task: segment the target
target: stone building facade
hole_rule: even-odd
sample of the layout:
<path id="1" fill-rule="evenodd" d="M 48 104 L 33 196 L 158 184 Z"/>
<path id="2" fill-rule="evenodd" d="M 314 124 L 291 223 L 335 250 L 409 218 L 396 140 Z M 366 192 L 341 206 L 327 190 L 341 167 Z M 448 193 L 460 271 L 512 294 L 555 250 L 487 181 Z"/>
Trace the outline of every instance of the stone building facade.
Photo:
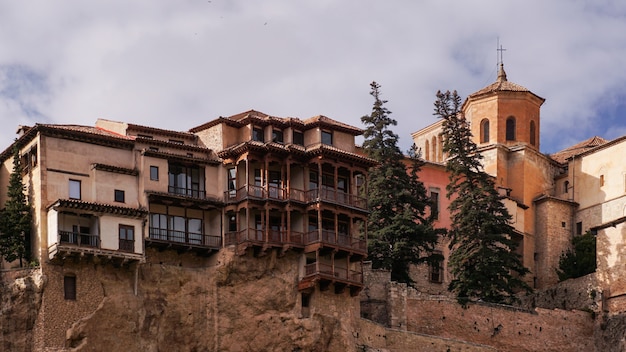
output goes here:
<path id="1" fill-rule="evenodd" d="M 625 242 L 622 230 L 626 214 L 626 164 L 614 156 L 625 153 L 625 137 L 610 141 L 594 137 L 551 155 L 540 153 L 540 108 L 545 100 L 524 87 L 509 81 L 501 63 L 497 81 L 468 96 L 462 107 L 462 112 L 470 123 L 473 139 L 483 157 L 484 168 L 506 197 L 507 208 L 513 217 L 512 224 L 515 228 L 520 242 L 519 252 L 525 266 L 533 273 L 526 279 L 534 288 L 541 289 L 554 285 L 558 280 L 556 273 L 560 255 L 570 247 L 572 238 L 590 231 L 597 234 L 597 270 L 598 282 L 606 297 L 617 301 L 626 291 L 622 278 L 626 273 L 623 268 L 621 250 Z M 415 144 L 425 150 L 432 147 L 433 137 L 440 135 L 443 122 L 439 121 L 411 135 Z M 432 152 L 424 168 L 426 174 L 445 165 L 445 159 L 433 158 Z M 447 177 L 425 180 L 426 189 L 445 189 Z M 443 218 L 450 218 L 444 208 Z"/>

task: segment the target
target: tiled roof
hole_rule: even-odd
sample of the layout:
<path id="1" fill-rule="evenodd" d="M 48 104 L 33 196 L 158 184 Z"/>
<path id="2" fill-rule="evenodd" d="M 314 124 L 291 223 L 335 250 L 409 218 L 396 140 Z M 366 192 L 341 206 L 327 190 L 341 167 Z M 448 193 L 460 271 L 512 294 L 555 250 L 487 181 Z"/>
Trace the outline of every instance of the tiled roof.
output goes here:
<path id="1" fill-rule="evenodd" d="M 569 158 L 576 156 L 585 152 L 591 149 L 609 142 L 603 138 L 595 136 L 576 144 L 558 152 L 551 154 L 550 157 L 554 160 L 560 163 L 566 163 Z"/>
<path id="2" fill-rule="evenodd" d="M 512 82 L 508 81 L 502 63 L 500 67 L 497 80 L 493 83 L 482 89 L 476 92 L 469 95 L 469 97 L 473 97 L 482 95 L 494 92 L 506 91 L 525 92 L 530 92 L 527 88 Z"/>
<path id="3" fill-rule="evenodd" d="M 117 206 L 108 204 L 88 202 L 80 200 L 70 199 L 59 199 L 47 208 L 57 207 L 63 209 L 77 209 L 89 211 L 106 213 L 111 214 L 139 218 L 144 217 L 148 212 L 142 208 L 133 208 Z"/>
<path id="4" fill-rule="evenodd" d="M 220 123 L 224 123 L 233 125 L 237 127 L 241 127 L 249 123 L 253 120 L 256 124 L 267 125 L 273 124 L 281 126 L 291 126 L 296 125 L 306 129 L 322 125 L 332 129 L 338 129 L 351 134 L 358 135 L 362 134 L 362 129 L 337 121 L 322 115 L 316 116 L 302 120 L 296 117 L 279 117 L 273 116 L 254 110 L 250 110 L 228 117 L 220 117 L 204 124 L 190 129 L 190 132 L 198 132 L 216 125 Z"/>
<path id="5" fill-rule="evenodd" d="M 39 127 L 40 126 L 48 129 L 69 131 L 73 132 L 77 132 L 86 133 L 103 136 L 123 139 L 128 140 L 133 140 L 135 137 L 126 136 L 98 127 L 78 125 L 47 124 L 36 124 L 35 127 Z"/>

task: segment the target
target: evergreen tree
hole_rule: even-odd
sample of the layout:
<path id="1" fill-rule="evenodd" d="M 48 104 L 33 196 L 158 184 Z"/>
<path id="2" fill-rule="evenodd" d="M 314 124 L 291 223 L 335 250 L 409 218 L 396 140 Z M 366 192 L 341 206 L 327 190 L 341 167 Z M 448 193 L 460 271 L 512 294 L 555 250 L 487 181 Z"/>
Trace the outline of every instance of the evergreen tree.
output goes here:
<path id="1" fill-rule="evenodd" d="M 461 100 L 457 93 L 448 91 L 444 93 L 438 92 L 435 104 L 435 115 L 444 119 L 443 126 L 444 144 L 442 150 L 448 154 L 447 170 L 450 174 L 450 181 L 447 187 L 447 196 L 452 200 L 449 208 L 451 213 L 450 246 L 451 252 L 448 264 L 454 277 L 448 289 L 456 294 L 458 302 L 464 305 L 471 300 L 481 299 L 488 302 L 510 304 L 517 300 L 514 294 L 521 289 L 530 290 L 529 286 L 521 279 L 529 270 L 523 266 L 519 255 L 514 252 L 518 244 L 512 238 L 515 229 L 510 225 L 511 216 L 502 201 L 504 197 L 498 193 L 493 178 L 484 172 L 476 144 L 472 142 L 469 126 L 461 111 Z"/>
<path id="2" fill-rule="evenodd" d="M 13 163 L 13 169 L 10 176 L 5 207 L 2 211 L 0 219 L 0 253 L 4 259 L 10 262 L 19 259 L 22 267 L 22 259 L 30 260 L 30 252 L 31 214 L 31 207 L 26 203 L 25 187 L 22 181 L 22 173 L 23 169 L 20 158 L 19 151 L 17 144 L 14 144 Z"/>
<path id="3" fill-rule="evenodd" d="M 434 247 L 442 230 L 434 228 L 431 219 L 425 216 L 429 201 L 425 188 L 417 176 L 421 165 L 415 146 L 410 153 L 411 165 L 409 173 L 404 162 L 404 156 L 397 145 L 399 137 L 388 128 L 398 123 L 388 116 L 392 113 L 383 105 L 388 101 L 380 99 L 380 86 L 372 81 L 370 93 L 375 99 L 371 114 L 362 117 L 361 121 L 366 125 L 363 147 L 367 154 L 379 163 L 368 172 L 368 193 L 370 214 L 368 218 L 368 253 L 374 268 L 383 268 L 391 270 L 392 280 L 412 284 L 409 272 L 410 265 L 424 262 L 431 258 Z"/>
<path id="4" fill-rule="evenodd" d="M 573 250 L 568 250 L 560 256 L 559 267 L 556 271 L 561 282 L 570 278 L 576 278 L 595 272 L 596 268 L 596 238 L 590 231 L 580 236 L 575 236 L 572 240 Z"/>

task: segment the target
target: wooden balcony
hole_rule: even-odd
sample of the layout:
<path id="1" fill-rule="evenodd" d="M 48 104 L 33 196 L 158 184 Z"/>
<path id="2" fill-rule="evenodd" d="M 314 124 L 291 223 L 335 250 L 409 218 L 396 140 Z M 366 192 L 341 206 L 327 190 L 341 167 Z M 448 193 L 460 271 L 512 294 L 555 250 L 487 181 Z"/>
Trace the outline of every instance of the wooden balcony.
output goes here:
<path id="1" fill-rule="evenodd" d="M 231 190 L 224 192 L 224 200 L 226 204 L 236 203 L 248 199 L 260 200 L 289 201 L 297 202 L 305 204 L 318 202 L 320 201 L 354 208 L 363 210 L 367 210 L 367 200 L 366 198 L 329 188 L 314 189 L 306 191 L 293 188 L 287 189 L 282 187 L 270 186 L 266 188 L 262 186 L 249 185 L 245 185 L 237 190 Z"/>
<path id="2" fill-rule="evenodd" d="M 228 232 L 225 235 L 225 245 L 237 245 L 239 249 L 238 252 L 243 253 L 248 246 L 260 248 L 259 254 L 269 248 L 280 248 L 283 252 L 291 248 L 304 248 L 304 233 L 296 231 L 273 230 L 273 229 L 266 232 L 260 229 L 249 228 L 238 231 Z"/>
<path id="3" fill-rule="evenodd" d="M 317 282 L 320 286 L 320 290 L 329 290 L 330 284 L 334 284 L 335 293 L 339 294 L 344 292 L 346 288 L 350 290 L 351 296 L 357 296 L 363 287 L 363 275 L 362 270 L 356 270 L 344 267 L 341 267 L 325 263 L 317 262 L 305 265 L 305 272 L 304 276 L 299 283 L 299 290 L 305 290 L 314 287 Z"/>
<path id="4" fill-rule="evenodd" d="M 162 249 L 174 249 L 180 251 L 192 251 L 201 254 L 209 254 L 220 249 L 221 248 L 222 240 L 220 236 L 216 236 L 193 233 L 150 227 L 149 232 L 149 236 L 146 240 L 146 246 L 150 246 Z"/>
<path id="5" fill-rule="evenodd" d="M 320 248 L 325 247 L 335 250 L 343 251 L 364 256 L 367 254 L 367 243 L 365 239 L 358 238 L 328 230 L 316 230 L 305 233 L 304 243 L 306 252 L 310 252 Z"/>
<path id="6" fill-rule="evenodd" d="M 143 254 L 133 252 L 134 248 L 134 241 L 125 241 L 124 247 L 120 247 L 119 250 L 101 248 L 101 240 L 99 236 L 90 234 L 68 231 L 58 231 L 57 242 L 50 246 L 48 249 L 49 258 L 55 260 L 62 260 L 66 258 L 77 258 L 90 257 L 99 258 L 96 260 L 109 260 L 117 264 L 121 264 L 130 261 L 137 261 L 142 262 L 146 260 Z"/>

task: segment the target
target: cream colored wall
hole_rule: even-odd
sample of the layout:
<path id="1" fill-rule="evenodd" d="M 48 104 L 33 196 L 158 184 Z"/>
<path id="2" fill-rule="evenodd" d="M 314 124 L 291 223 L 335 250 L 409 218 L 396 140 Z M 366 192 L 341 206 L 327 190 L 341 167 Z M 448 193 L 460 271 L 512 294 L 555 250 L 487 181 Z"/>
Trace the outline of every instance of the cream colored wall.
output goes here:
<path id="1" fill-rule="evenodd" d="M 417 147 L 421 149 L 421 157 L 426 160 L 434 162 L 443 162 L 445 158 L 441 149 L 443 144 L 442 136 L 443 130 L 443 121 L 441 118 L 439 121 L 419 131 L 412 133 L 413 142 Z M 434 137 L 437 141 L 435 150 L 432 143 Z M 428 148 L 426 145 L 428 142 Z M 436 150 L 436 153 L 433 151 Z"/>
<path id="2" fill-rule="evenodd" d="M 620 197 L 626 194 L 626 165 L 620 156 L 626 155 L 626 141 L 621 142 L 593 153 L 580 157 L 575 158 L 573 162 L 570 162 L 570 177 L 574 180 L 569 182 L 574 185 L 575 199 L 580 205 L 580 209 L 584 209 L 588 207 Z M 600 185 L 600 177 L 604 175 L 604 185 Z"/>
<path id="3" fill-rule="evenodd" d="M 126 132 L 128 127 L 128 123 L 109 120 L 103 119 L 97 119 L 95 126 L 98 127 L 117 133 L 121 135 L 126 135 Z"/>
<path id="4" fill-rule="evenodd" d="M 354 135 L 346 133 L 339 131 L 333 131 L 333 146 L 342 150 L 350 152 L 355 152 L 355 139 Z"/>
<path id="5" fill-rule="evenodd" d="M 125 225 L 134 227 L 135 232 L 134 251 L 136 253 L 143 253 L 143 249 L 142 226 L 143 220 L 141 219 L 122 218 L 104 214 L 99 217 L 101 249 L 118 250 L 119 248 L 119 225 Z"/>

